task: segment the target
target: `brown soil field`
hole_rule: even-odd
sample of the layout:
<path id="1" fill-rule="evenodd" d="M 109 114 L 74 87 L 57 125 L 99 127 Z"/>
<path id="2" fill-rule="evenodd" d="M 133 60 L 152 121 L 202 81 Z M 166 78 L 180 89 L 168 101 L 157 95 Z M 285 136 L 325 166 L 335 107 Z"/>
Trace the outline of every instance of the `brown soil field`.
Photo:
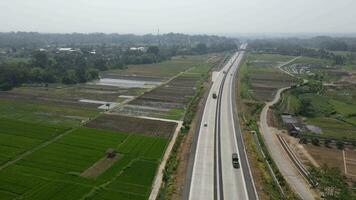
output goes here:
<path id="1" fill-rule="evenodd" d="M 324 165 L 325 164 L 329 166 L 330 167 L 336 167 L 340 169 L 343 174 L 345 172 L 344 167 L 343 155 L 341 150 L 336 149 L 332 148 L 328 148 L 319 146 L 317 146 L 310 144 L 305 144 L 304 147 L 320 166 Z"/>
<path id="2" fill-rule="evenodd" d="M 115 157 L 111 158 L 107 158 L 106 156 L 101 159 L 94 164 L 82 173 L 81 174 L 80 176 L 88 178 L 95 178 L 101 174 L 103 172 L 112 166 L 116 161 L 120 159 L 120 155 L 116 155 Z"/>
<path id="3" fill-rule="evenodd" d="M 130 102 L 131 105 L 147 106 L 170 109 L 173 108 L 184 108 L 189 101 L 190 101 L 189 97 L 193 96 L 195 92 L 195 87 L 196 83 L 200 78 L 179 76 L 167 84 L 157 88 L 153 90 Z"/>
<path id="4" fill-rule="evenodd" d="M 48 86 L 50 87 L 28 87 L 30 86 L 16 88 L 10 91 L 0 92 L 0 98 L 11 99 L 20 99 L 33 102 L 47 102 L 58 103 L 68 105 L 84 107 L 96 108 L 100 105 L 97 104 L 81 102 L 78 100 L 85 99 L 112 102 L 119 102 L 120 100 L 119 96 L 122 95 L 132 96 L 136 96 L 143 90 L 134 88 L 128 89 L 121 88 L 109 86 L 100 86 L 85 84 L 79 84 L 79 85 L 60 87 Z"/>
<path id="5" fill-rule="evenodd" d="M 109 71 L 101 73 L 101 78 L 105 78 L 120 79 L 133 80 L 144 81 L 148 81 L 161 82 L 165 80 L 165 78 L 153 76 L 139 76 L 127 75 L 123 75 L 115 73 L 110 73 L 112 72 Z"/>
<path id="6" fill-rule="evenodd" d="M 95 108 L 99 106 L 96 104 L 92 104 L 88 103 L 80 102 L 76 100 L 67 99 L 63 98 L 64 99 L 58 98 L 52 98 L 44 96 L 42 96 L 34 94 L 27 94 L 15 92 L 9 91 L 11 92 L 0 92 L 0 98 L 4 99 L 8 99 L 25 100 L 29 102 L 36 103 L 57 103 L 65 105 L 76 106 L 80 107 Z"/>
<path id="7" fill-rule="evenodd" d="M 146 134 L 147 135 L 159 136 L 167 138 L 171 137 L 178 123 L 163 121 L 155 120 L 140 118 L 126 116 L 111 114 L 104 114 L 92 121 L 85 125 L 88 127 L 111 130 L 128 133 Z"/>
<path id="8" fill-rule="evenodd" d="M 343 154 L 343 151 L 335 148 L 328 148 L 319 146 L 315 146 L 311 144 L 306 144 L 308 145 L 304 145 L 305 148 L 318 164 L 321 166 L 325 164 L 329 166 L 330 167 L 335 167 L 339 168 L 341 172 L 347 176 L 349 178 L 355 181 L 356 179 L 356 151 L 354 150 L 349 149 L 345 149 Z"/>

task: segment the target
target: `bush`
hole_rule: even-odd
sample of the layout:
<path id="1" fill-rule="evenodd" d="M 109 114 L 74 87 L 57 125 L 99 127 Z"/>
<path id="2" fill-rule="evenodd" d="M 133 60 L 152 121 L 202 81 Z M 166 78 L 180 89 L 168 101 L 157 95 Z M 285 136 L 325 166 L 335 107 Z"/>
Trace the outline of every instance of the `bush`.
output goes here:
<path id="1" fill-rule="evenodd" d="M 341 150 L 344 149 L 344 143 L 342 141 L 338 141 L 336 144 L 337 148 Z"/>
<path id="2" fill-rule="evenodd" d="M 312 144 L 316 146 L 319 146 L 320 142 L 318 138 L 313 138 L 312 140 Z"/>
<path id="3" fill-rule="evenodd" d="M 331 148 L 330 147 L 331 140 L 329 139 L 325 139 L 324 143 L 325 147 Z"/>
<path id="4" fill-rule="evenodd" d="M 303 138 L 305 137 L 301 138 L 300 137 L 299 143 L 302 144 L 307 144 L 308 142 L 307 138 Z"/>

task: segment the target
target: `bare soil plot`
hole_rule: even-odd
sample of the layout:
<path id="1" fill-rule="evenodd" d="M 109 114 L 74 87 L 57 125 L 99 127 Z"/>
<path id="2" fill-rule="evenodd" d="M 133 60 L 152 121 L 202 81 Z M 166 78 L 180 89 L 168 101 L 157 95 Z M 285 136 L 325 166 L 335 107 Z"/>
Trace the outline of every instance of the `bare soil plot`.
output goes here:
<path id="1" fill-rule="evenodd" d="M 347 176 L 349 176 L 355 180 L 356 178 L 356 152 L 353 150 L 345 150 L 344 157 L 345 155 L 345 167 Z"/>
<path id="2" fill-rule="evenodd" d="M 110 72 L 112 71 L 108 71 L 106 72 L 102 72 L 101 74 L 101 78 L 105 78 L 120 79 L 132 80 L 139 81 L 146 81 L 157 82 L 161 82 L 165 80 L 165 78 L 164 77 L 148 76 L 129 75 L 114 73 Z"/>
<path id="3" fill-rule="evenodd" d="M 285 74 L 281 74 L 281 72 L 276 71 L 274 72 L 263 72 L 252 74 L 248 77 L 250 77 L 250 81 L 251 91 L 253 97 L 258 100 L 268 101 L 272 100 L 274 96 L 278 89 L 288 86 L 292 85 L 294 83 L 294 79 Z"/>
<path id="4" fill-rule="evenodd" d="M 131 65 L 127 66 L 127 69 L 119 70 L 112 70 L 108 72 L 112 75 L 118 74 L 121 75 L 132 76 L 155 77 L 167 78 L 172 77 L 177 74 L 190 68 L 195 65 L 205 61 L 209 56 L 178 56 L 174 57 L 170 60 L 159 63 L 149 64 L 135 65 Z M 103 73 L 106 74 L 108 73 Z"/>
<path id="5" fill-rule="evenodd" d="M 159 136 L 163 137 L 168 138 L 172 135 L 177 125 L 178 124 L 174 122 L 170 122 L 155 120 L 140 118 L 126 116 L 105 114 L 85 125 L 88 127 L 96 128 L 105 129 L 122 132 L 131 133 L 139 133 L 148 135 Z"/>
<path id="6" fill-rule="evenodd" d="M 319 146 L 317 146 L 310 144 L 306 144 L 308 145 L 304 145 L 305 148 L 308 152 L 320 166 L 324 165 L 325 164 L 329 166 L 330 167 L 335 167 L 339 168 L 342 173 L 345 173 L 344 166 L 343 154 L 341 150 L 336 149 L 332 148 L 328 148 Z"/>
<path id="7" fill-rule="evenodd" d="M 115 162 L 119 160 L 121 156 L 119 155 L 114 156 L 116 157 L 110 158 L 106 157 L 106 156 L 102 158 L 97 162 L 95 163 L 89 168 L 83 172 L 82 172 L 80 176 L 88 178 L 95 178 L 97 177 L 103 172 L 110 168 Z"/>
<path id="8" fill-rule="evenodd" d="M 242 66 L 241 73 L 243 77 L 242 84 L 243 91 L 244 95 L 249 98 L 258 101 L 268 101 L 272 100 L 274 96 L 278 89 L 291 85 L 297 80 L 278 69 L 278 66 L 287 61 L 293 59 L 293 57 L 274 54 L 248 54 L 247 60 L 246 64 Z"/>
<path id="9" fill-rule="evenodd" d="M 190 101 L 189 97 L 193 96 L 195 92 L 195 88 L 196 82 L 200 79 L 192 77 L 187 77 L 179 76 L 165 85 L 157 88 L 143 95 L 129 104 L 134 105 L 140 105 L 153 106 L 161 108 L 183 108 Z"/>
<path id="10" fill-rule="evenodd" d="M 49 101 L 66 104 L 79 105 L 94 106 L 90 104 L 85 104 L 78 101 L 81 99 L 88 99 L 93 100 L 104 101 L 117 102 L 119 95 L 131 95 L 135 96 L 142 91 L 142 89 L 134 88 L 130 89 L 122 88 L 111 86 L 99 86 L 88 84 L 78 84 L 80 85 L 67 86 L 61 87 L 63 86 L 55 87 L 57 86 L 43 87 L 20 87 L 8 92 L 1 92 L 0 95 L 5 97 L 12 98 L 20 98 L 41 101 Z"/>

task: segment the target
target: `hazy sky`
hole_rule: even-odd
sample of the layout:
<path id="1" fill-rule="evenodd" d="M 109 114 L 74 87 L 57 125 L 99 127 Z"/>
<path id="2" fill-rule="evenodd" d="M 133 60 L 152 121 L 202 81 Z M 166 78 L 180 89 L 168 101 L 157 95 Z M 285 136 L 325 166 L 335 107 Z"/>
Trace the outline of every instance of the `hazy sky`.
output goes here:
<path id="1" fill-rule="evenodd" d="M 213 0 L 112 0 L 0 0 L 0 32 L 16 31 L 61 32 L 79 32 L 136 33 L 140 34 L 147 33 L 156 33 L 159 26 L 161 33 L 173 32 L 190 33 L 252 33 L 295 32 L 351 32 L 356 33 L 356 0 Z"/>

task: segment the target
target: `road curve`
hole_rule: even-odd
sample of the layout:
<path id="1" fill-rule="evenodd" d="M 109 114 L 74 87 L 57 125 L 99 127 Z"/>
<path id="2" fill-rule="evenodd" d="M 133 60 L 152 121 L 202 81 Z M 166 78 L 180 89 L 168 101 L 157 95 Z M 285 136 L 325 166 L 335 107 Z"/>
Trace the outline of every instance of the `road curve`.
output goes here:
<path id="1" fill-rule="evenodd" d="M 290 88 L 291 87 L 286 87 L 278 90 L 274 98 L 271 102 L 267 102 L 261 113 L 260 120 L 260 131 L 264 139 L 264 141 L 272 158 L 276 164 L 279 170 L 289 185 L 292 189 L 301 199 L 306 200 L 310 200 L 315 199 L 314 194 L 310 187 L 303 177 L 299 173 L 288 156 L 284 151 L 281 145 L 278 140 L 277 136 L 273 133 L 271 129 L 267 123 L 267 117 L 269 108 L 278 102 L 280 98 L 282 92 Z"/>

